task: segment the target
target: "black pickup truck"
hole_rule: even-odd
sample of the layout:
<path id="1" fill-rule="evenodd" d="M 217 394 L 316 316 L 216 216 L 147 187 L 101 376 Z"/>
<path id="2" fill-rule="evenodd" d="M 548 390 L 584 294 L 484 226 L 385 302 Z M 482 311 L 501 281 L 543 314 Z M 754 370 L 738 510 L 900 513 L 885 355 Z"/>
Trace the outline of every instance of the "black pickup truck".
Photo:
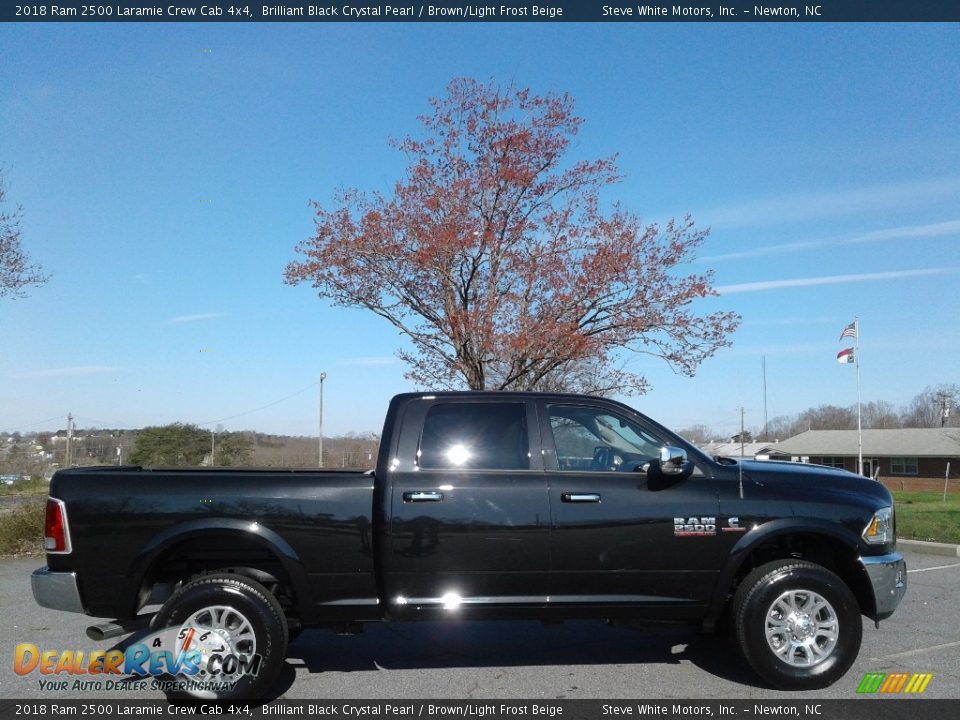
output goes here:
<path id="1" fill-rule="evenodd" d="M 827 686 L 848 671 L 860 648 L 863 615 L 878 622 L 892 614 L 906 591 L 906 563 L 896 550 L 893 500 L 882 484 L 845 471 L 799 463 L 713 460 L 672 432 L 622 404 L 602 398 L 556 394 L 471 392 L 398 394 L 389 405 L 376 466 L 372 471 L 90 468 L 62 470 L 52 478 L 46 525 L 47 566 L 32 574 L 33 594 L 41 606 L 117 620 L 91 628 L 91 638 L 127 630 L 143 609 L 163 603 L 152 617 L 152 631 L 175 630 L 180 652 L 194 652 L 192 671 L 228 679 L 213 698 L 263 697 L 283 665 L 289 639 L 303 627 L 359 628 L 368 622 L 438 619 L 599 618 L 638 624 L 684 623 L 709 631 L 727 627 L 749 665 L 774 688 L 805 689 Z M 225 654 L 256 659 L 257 663 L 217 663 Z"/>

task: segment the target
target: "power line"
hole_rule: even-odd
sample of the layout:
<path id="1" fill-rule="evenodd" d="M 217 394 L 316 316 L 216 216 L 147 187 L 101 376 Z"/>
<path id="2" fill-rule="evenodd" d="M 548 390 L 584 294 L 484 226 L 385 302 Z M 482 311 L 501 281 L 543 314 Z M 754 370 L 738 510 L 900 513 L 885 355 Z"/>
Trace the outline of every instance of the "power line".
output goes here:
<path id="1" fill-rule="evenodd" d="M 9 432 L 18 431 L 18 430 L 32 427 L 56 420 L 62 419 L 65 415 L 61 414 L 57 414 L 59 415 L 39 421 L 33 423 L 16 426 L 4 429 L 0 429 L 0 432 Z"/>
<path id="2" fill-rule="evenodd" d="M 197 423 L 200 426 L 213 424 L 229 420 L 246 415 L 251 414 L 278 404 L 297 396 L 318 386 L 319 383 L 315 382 L 287 396 L 262 406 L 249 410 L 229 416 L 214 420 Z"/>
<path id="3" fill-rule="evenodd" d="M 91 422 L 100 429 L 113 429 L 120 430 L 137 429 L 115 423 L 111 423 L 87 416 L 80 416 L 74 415 L 75 419 L 82 420 L 86 422 Z"/>
<path id="4" fill-rule="evenodd" d="M 200 426 L 209 425 L 248 415 L 284 402 L 317 387 L 319 383 L 315 382 L 289 395 L 264 405 L 229 416 L 213 420 L 197 423 L 196 424 Z M 32 423 L 15 426 L 5 429 L 0 429 L 0 432 L 11 432 L 32 427 L 56 420 L 62 419 L 64 416 L 61 414 L 56 416 Z M 76 416 L 82 417 L 106 428 L 113 429 L 135 429 L 133 428 L 125 428 L 86 416 Z"/>

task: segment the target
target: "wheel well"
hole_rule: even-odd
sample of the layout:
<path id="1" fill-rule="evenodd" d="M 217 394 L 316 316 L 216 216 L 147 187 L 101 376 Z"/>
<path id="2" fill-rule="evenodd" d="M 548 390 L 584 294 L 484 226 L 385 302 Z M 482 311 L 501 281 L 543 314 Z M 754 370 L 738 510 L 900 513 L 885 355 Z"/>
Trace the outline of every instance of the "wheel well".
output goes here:
<path id="1" fill-rule="evenodd" d="M 163 551 L 153 562 L 145 575 L 139 591 L 138 606 L 163 602 L 182 583 L 197 576 L 215 573 L 225 573 L 241 575 L 257 581 L 275 596 L 288 616 L 295 616 L 296 599 L 295 588 L 279 557 L 262 543 L 238 533 L 210 533 L 184 540 Z"/>
<path id="2" fill-rule="evenodd" d="M 859 562 L 859 555 L 857 550 L 830 536 L 805 533 L 789 533 L 767 539 L 751 550 L 736 572 L 727 597 L 728 604 L 742 581 L 752 570 L 769 562 L 779 560 L 802 559 L 822 566 L 834 573 L 846 583 L 857 600 L 861 613 L 871 618 L 875 613 L 875 603 L 870 581 Z"/>

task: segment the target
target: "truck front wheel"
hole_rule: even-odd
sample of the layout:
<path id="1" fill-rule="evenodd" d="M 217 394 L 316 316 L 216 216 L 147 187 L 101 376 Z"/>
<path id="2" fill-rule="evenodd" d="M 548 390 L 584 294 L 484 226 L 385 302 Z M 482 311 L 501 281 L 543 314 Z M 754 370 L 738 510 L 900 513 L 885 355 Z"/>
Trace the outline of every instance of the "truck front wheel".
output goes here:
<path id="1" fill-rule="evenodd" d="M 228 700 L 264 697 L 283 667 L 288 643 L 288 629 L 282 608 L 276 598 L 257 581 L 234 574 L 212 574 L 198 577 L 185 584 L 166 601 L 153 620 L 153 629 L 172 628 L 176 630 L 177 651 L 190 659 L 181 673 L 170 679 L 168 696 L 172 698 L 190 698 L 210 700 Z"/>
<path id="2" fill-rule="evenodd" d="M 790 690 L 823 688 L 833 683 L 848 671 L 859 651 L 862 635 L 862 625 L 858 603 L 847 585 L 836 575 L 825 568 L 810 562 L 783 560 L 766 564 L 752 571 L 741 583 L 734 597 L 732 610 L 734 635 L 744 658 L 759 676 L 776 688 Z"/>

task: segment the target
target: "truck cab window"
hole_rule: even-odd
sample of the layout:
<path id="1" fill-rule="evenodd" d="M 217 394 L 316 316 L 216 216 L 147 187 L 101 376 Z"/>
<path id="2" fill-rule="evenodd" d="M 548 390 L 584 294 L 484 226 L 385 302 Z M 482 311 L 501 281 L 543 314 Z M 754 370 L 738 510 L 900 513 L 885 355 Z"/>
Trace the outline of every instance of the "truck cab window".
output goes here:
<path id="1" fill-rule="evenodd" d="M 563 471 L 591 471 L 632 472 L 642 470 L 644 466 L 659 455 L 659 449 L 662 443 L 629 420 L 612 414 L 603 409 L 580 406 L 558 405 L 549 405 L 548 410 L 554 441 L 559 469 Z"/>
<path id="2" fill-rule="evenodd" d="M 529 449 L 525 403 L 477 403 L 453 402 L 436 404 L 427 412 L 417 455 L 417 465 L 423 469 L 456 469 L 523 470 L 529 469 Z"/>

